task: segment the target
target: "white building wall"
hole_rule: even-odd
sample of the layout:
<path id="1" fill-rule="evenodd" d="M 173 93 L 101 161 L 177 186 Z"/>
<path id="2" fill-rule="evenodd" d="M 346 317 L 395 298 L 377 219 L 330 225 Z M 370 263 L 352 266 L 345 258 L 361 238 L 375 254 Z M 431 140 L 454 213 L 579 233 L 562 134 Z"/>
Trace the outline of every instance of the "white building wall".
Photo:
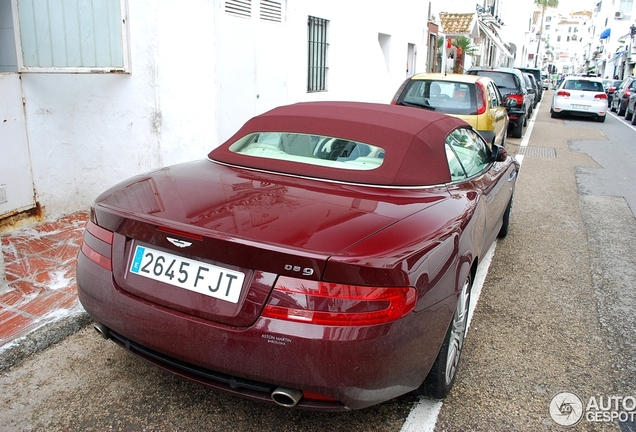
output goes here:
<path id="1" fill-rule="evenodd" d="M 532 14 L 534 9 L 533 3 L 516 1 L 512 3 L 510 1 L 502 3 L 501 16 L 505 24 L 501 30 L 501 37 L 504 42 L 514 44 L 517 49 L 514 60 L 513 66 L 518 67 L 534 67 L 534 62 L 528 64 L 527 58 L 528 52 L 536 54 L 536 43 L 533 52 L 530 46 L 530 41 L 533 36 L 530 31 L 531 27 Z"/>
<path id="2" fill-rule="evenodd" d="M 277 105 L 310 100 L 352 100 L 387 103 L 406 76 L 408 43 L 414 44 L 417 52 L 414 70 L 425 70 L 428 3 L 417 0 L 313 0 L 284 2 L 283 23 L 262 23 L 253 19 L 232 17 L 225 14 L 223 0 L 191 0 L 185 3 L 166 0 L 130 0 L 128 4 L 132 74 L 22 74 L 22 88 L 25 100 L 26 125 L 37 197 L 49 217 L 87 208 L 95 197 L 108 187 L 131 176 L 162 166 L 205 157 L 210 150 L 226 139 L 246 120 Z M 307 15 L 329 19 L 328 92 L 306 93 Z M 378 33 L 391 36 L 388 62 L 378 42 Z"/>

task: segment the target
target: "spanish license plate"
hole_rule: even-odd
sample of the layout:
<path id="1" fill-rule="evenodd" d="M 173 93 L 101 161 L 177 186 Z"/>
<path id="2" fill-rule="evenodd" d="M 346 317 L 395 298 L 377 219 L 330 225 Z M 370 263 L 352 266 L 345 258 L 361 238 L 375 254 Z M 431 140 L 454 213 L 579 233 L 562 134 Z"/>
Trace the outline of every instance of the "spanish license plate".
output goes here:
<path id="1" fill-rule="evenodd" d="M 573 104 L 572 107 L 572 109 L 587 110 L 589 110 L 590 106 L 589 105 L 585 105 Z"/>
<path id="2" fill-rule="evenodd" d="M 137 244 L 130 268 L 131 273 L 219 299 L 233 303 L 238 303 L 245 276 L 242 272 L 232 270 L 145 247 Z"/>

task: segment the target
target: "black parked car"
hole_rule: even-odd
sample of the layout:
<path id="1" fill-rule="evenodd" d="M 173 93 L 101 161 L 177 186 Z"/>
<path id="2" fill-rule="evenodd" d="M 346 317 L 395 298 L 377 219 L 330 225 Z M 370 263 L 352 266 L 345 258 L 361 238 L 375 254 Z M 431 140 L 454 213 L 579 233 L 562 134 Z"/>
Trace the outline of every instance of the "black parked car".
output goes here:
<path id="1" fill-rule="evenodd" d="M 524 76 L 528 85 L 527 88 L 528 93 L 532 96 L 532 103 L 530 113 L 532 113 L 534 109 L 537 105 L 539 101 L 538 99 L 539 95 L 539 91 L 537 83 L 533 75 L 528 73 L 523 73 Z"/>
<path id="2" fill-rule="evenodd" d="M 619 116 L 624 116 L 625 114 L 629 98 L 632 93 L 636 92 L 636 76 L 632 76 L 625 79 L 621 85 L 616 91 L 613 96 L 611 106 L 610 105 L 611 111 L 616 111 Z"/>
<path id="3" fill-rule="evenodd" d="M 523 68 L 523 67 L 518 69 L 525 73 L 530 73 L 535 79 L 536 83 L 541 83 L 542 81 L 542 74 L 540 69 L 538 68 L 531 68 L 527 67 Z M 539 91 L 536 97 L 536 101 L 539 102 L 542 100 L 543 93 L 544 89 L 542 85 L 539 85 Z"/>
<path id="4" fill-rule="evenodd" d="M 499 68 L 472 68 L 467 71 L 468 74 L 475 75 L 486 76 L 492 79 L 497 85 L 504 100 L 504 104 L 508 110 L 509 122 L 509 127 L 514 138 L 521 138 L 523 134 L 523 127 L 527 125 L 528 118 L 532 105 L 532 101 L 527 92 L 525 79 L 522 73 L 519 69 L 498 67 Z"/>

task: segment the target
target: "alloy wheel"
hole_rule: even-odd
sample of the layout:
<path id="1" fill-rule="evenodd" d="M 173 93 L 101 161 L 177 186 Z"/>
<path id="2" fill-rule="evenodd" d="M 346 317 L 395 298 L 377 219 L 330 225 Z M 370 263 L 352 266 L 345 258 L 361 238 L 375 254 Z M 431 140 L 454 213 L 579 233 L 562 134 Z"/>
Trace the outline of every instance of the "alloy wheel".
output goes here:
<path id="1" fill-rule="evenodd" d="M 455 313 L 453 318 L 446 362 L 445 374 L 446 386 L 450 385 L 454 378 L 456 373 L 462 349 L 466 331 L 470 296 L 469 294 L 470 282 L 470 275 L 465 281 L 458 300 Z"/>

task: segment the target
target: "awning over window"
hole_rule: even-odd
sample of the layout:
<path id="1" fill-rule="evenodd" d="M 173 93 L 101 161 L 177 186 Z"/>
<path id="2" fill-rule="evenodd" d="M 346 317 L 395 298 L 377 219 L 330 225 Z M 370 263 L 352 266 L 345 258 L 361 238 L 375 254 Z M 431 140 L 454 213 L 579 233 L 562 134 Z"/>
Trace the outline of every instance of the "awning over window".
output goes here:
<path id="1" fill-rule="evenodd" d="M 480 20 L 479 27 L 486 35 L 488 39 L 492 40 L 503 53 L 506 57 L 510 58 L 514 58 L 510 52 L 505 46 L 497 34 L 496 34 L 484 24 Z"/>
<path id="2" fill-rule="evenodd" d="M 616 53 L 609 61 L 610 62 L 614 61 L 627 52 L 625 51 L 627 50 L 623 50 Z"/>
<path id="3" fill-rule="evenodd" d="M 611 28 L 608 28 L 601 32 L 600 37 L 601 40 L 609 38 L 611 33 Z"/>

